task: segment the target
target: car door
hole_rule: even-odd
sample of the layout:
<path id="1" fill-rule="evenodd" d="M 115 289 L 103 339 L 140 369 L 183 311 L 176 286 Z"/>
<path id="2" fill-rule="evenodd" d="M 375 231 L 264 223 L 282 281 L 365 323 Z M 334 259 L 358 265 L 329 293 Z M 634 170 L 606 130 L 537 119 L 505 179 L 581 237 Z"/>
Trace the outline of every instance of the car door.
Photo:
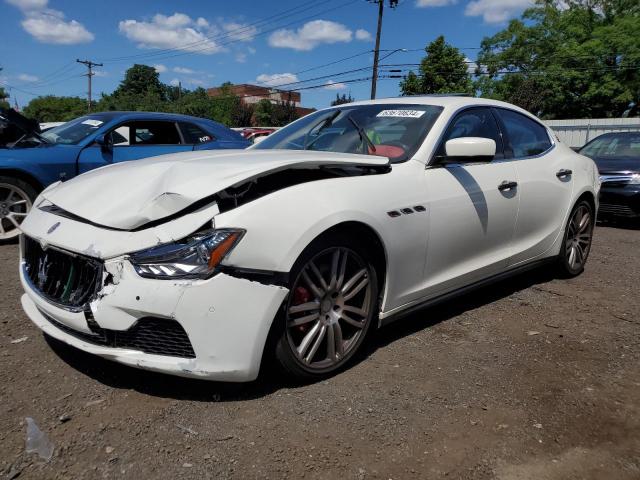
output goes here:
<path id="1" fill-rule="evenodd" d="M 194 145 L 185 143 L 176 123 L 172 121 L 146 120 L 136 120 L 123 123 L 115 127 L 106 134 L 110 139 L 111 148 L 106 148 L 96 144 L 90 145 L 81 152 L 78 162 L 79 174 L 108 164 L 192 150 Z"/>
<path id="2" fill-rule="evenodd" d="M 529 116 L 506 108 L 495 108 L 494 112 L 504 133 L 506 155 L 512 158 L 516 170 L 520 203 L 513 241 L 514 254 L 509 265 L 514 266 L 544 256 L 556 241 L 564 226 L 565 218 L 571 203 L 573 189 L 572 172 L 574 168 L 574 153 L 556 148 L 547 128 Z"/>
<path id="3" fill-rule="evenodd" d="M 429 235 L 425 268 L 427 297 L 453 290 L 498 273 L 504 270 L 512 253 L 511 242 L 514 231 L 518 209 L 518 188 L 515 183 L 516 171 L 512 161 L 504 158 L 502 135 L 490 109 L 485 107 L 473 107 L 458 113 L 447 128 L 434 158 L 425 171 L 429 216 Z M 452 164 L 438 162 L 445 154 L 444 145 L 447 140 L 461 137 L 481 137 L 493 139 L 496 143 L 496 156 L 489 161 Z"/>

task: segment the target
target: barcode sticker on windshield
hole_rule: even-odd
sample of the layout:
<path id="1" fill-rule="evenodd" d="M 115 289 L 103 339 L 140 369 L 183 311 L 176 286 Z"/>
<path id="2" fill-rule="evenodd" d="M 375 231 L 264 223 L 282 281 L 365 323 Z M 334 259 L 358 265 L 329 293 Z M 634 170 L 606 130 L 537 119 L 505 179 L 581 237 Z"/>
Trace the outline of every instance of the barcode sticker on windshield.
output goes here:
<path id="1" fill-rule="evenodd" d="M 88 119 L 84 121 L 83 120 L 82 124 L 91 125 L 89 126 L 97 127 L 103 124 L 103 122 L 99 120 L 92 119 Z"/>
<path id="2" fill-rule="evenodd" d="M 389 117 L 410 118 L 418 118 L 422 116 L 426 111 L 402 109 L 398 110 L 384 110 L 378 113 L 376 117 Z"/>

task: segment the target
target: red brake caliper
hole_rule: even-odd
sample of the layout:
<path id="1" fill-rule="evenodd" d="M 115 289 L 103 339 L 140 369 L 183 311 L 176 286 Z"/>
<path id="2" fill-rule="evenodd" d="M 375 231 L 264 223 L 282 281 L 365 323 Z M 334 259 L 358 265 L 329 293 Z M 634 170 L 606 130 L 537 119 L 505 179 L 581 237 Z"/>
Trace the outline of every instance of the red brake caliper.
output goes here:
<path id="1" fill-rule="evenodd" d="M 293 295 L 293 301 L 292 303 L 294 306 L 309 302 L 311 299 L 311 295 L 309 291 L 305 288 L 301 286 L 295 288 Z M 302 332 L 306 331 L 311 323 L 306 323 L 297 327 L 298 330 Z"/>

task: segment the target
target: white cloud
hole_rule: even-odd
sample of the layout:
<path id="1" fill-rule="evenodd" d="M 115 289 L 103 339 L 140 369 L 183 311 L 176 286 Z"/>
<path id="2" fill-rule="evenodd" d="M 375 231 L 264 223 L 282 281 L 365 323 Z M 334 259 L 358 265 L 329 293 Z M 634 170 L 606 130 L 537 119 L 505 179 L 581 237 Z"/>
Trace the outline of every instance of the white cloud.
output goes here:
<path id="1" fill-rule="evenodd" d="M 262 74 L 257 77 L 256 80 L 257 83 L 267 86 L 276 87 L 280 85 L 288 84 L 298 82 L 298 76 L 292 73 L 278 73 L 276 74 Z"/>
<path id="2" fill-rule="evenodd" d="M 416 0 L 416 6 L 420 8 L 431 7 L 440 7 L 444 6 L 457 4 L 457 0 Z"/>
<path id="3" fill-rule="evenodd" d="M 75 20 L 66 21 L 64 13 L 60 11 L 47 8 L 48 0 L 6 0 L 6 2 L 19 8 L 23 11 L 25 17 L 21 23 L 23 29 L 37 40 L 43 43 L 60 44 L 74 44 L 90 42 L 94 39 L 94 35 L 90 32 L 79 22 Z"/>
<path id="4" fill-rule="evenodd" d="M 94 39 L 94 35 L 90 32 L 80 23 L 75 20 L 66 21 L 65 16 L 62 12 L 51 9 L 45 9 L 43 10 L 33 10 L 25 13 L 26 17 L 21 23 L 25 31 L 42 43 L 61 44 L 67 45 L 90 42 Z"/>
<path id="5" fill-rule="evenodd" d="M 236 62 L 241 63 L 245 63 L 247 58 L 247 54 L 242 52 L 238 52 L 237 54 L 236 52 L 235 58 Z"/>
<path id="6" fill-rule="evenodd" d="M 239 41 L 248 42 L 253 40 L 258 31 L 256 27 L 248 25 L 235 22 L 230 22 L 222 25 L 222 28 L 226 34 L 227 37 L 232 40 Z"/>
<path id="7" fill-rule="evenodd" d="M 201 28 L 209 28 L 210 25 L 208 21 L 202 17 L 199 17 L 196 21 L 196 25 Z"/>
<path id="8" fill-rule="evenodd" d="M 20 74 L 19 74 L 17 78 L 21 81 L 26 82 L 35 82 L 39 80 L 40 79 L 36 76 L 24 73 Z"/>
<path id="9" fill-rule="evenodd" d="M 475 0 L 468 3 L 464 12 L 466 16 L 482 16 L 485 23 L 496 24 L 503 23 L 517 15 L 533 4 L 532 0 Z"/>
<path id="10" fill-rule="evenodd" d="M 139 21 L 131 19 L 127 19 L 119 22 L 119 30 L 129 39 L 137 43 L 139 48 L 165 48 L 178 49 L 205 54 L 212 54 L 225 50 L 207 37 L 203 30 L 206 20 L 200 18 L 194 22 L 187 14 L 175 13 L 170 16 L 156 14 L 151 21 Z"/>
<path id="11" fill-rule="evenodd" d="M 333 44 L 339 42 L 351 42 L 353 34 L 352 31 L 342 24 L 335 22 L 323 20 L 315 20 L 306 23 L 300 28 L 295 31 L 288 29 L 281 29 L 274 32 L 269 36 L 268 42 L 271 47 L 288 48 L 301 51 L 309 51 L 321 44 Z"/>
<path id="12" fill-rule="evenodd" d="M 185 81 L 186 85 L 187 84 L 198 86 L 202 86 L 205 85 L 206 82 L 200 79 L 194 78 L 187 78 Z"/>
<path id="13" fill-rule="evenodd" d="M 104 70 L 95 70 L 94 73 L 95 76 L 98 77 L 105 77 L 109 76 L 108 72 Z"/>
<path id="14" fill-rule="evenodd" d="M 39 10 L 43 9 L 47 6 L 48 0 L 6 0 L 8 3 L 17 7 L 24 11 L 35 10 Z"/>
<path id="15" fill-rule="evenodd" d="M 185 67 L 175 67 L 171 70 L 173 70 L 173 72 L 183 74 L 193 74 L 197 72 L 193 70 Z"/>
<path id="16" fill-rule="evenodd" d="M 156 72 L 161 73 L 167 72 L 167 70 L 168 70 L 166 66 L 162 64 L 155 64 L 153 66 L 156 71 Z"/>
<path id="17" fill-rule="evenodd" d="M 178 78 L 174 78 L 168 83 L 172 86 L 178 86 L 180 84 L 180 80 Z"/>
<path id="18" fill-rule="evenodd" d="M 339 82 L 335 82 L 331 80 L 327 81 L 324 87 L 324 89 L 331 90 L 340 90 L 345 89 L 347 88 L 346 84 Z"/>
<path id="19" fill-rule="evenodd" d="M 368 41 L 372 40 L 372 36 L 367 30 L 361 29 L 357 29 L 355 33 L 355 37 L 357 40 L 364 41 Z"/>

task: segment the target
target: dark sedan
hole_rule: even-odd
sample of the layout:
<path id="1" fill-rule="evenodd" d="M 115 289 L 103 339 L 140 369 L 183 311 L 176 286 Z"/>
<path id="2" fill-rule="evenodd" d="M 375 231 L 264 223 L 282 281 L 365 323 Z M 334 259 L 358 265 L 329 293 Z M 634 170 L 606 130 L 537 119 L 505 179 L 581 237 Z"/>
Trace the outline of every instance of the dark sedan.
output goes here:
<path id="1" fill-rule="evenodd" d="M 600 204 L 599 213 L 603 216 L 614 216 L 640 219 L 640 132 L 619 132 L 617 133 L 609 133 L 599 136 L 580 149 L 578 152 L 593 159 L 598 167 L 602 184 L 600 195 Z"/>

